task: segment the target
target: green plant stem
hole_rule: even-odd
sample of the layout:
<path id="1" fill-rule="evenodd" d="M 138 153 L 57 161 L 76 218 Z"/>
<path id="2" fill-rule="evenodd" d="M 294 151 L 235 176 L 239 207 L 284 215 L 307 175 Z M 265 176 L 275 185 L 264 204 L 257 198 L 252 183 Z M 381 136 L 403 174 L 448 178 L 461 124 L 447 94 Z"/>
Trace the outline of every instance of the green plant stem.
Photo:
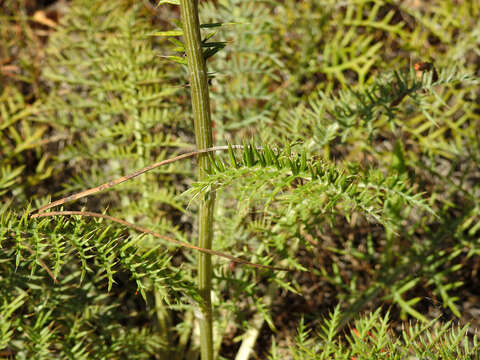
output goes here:
<path id="1" fill-rule="evenodd" d="M 198 0 L 180 0 L 185 47 L 190 75 L 190 83 L 197 149 L 204 149 L 213 146 L 209 98 L 209 93 L 206 66 L 202 51 L 200 29 L 198 14 Z M 198 278 L 199 290 L 202 298 L 200 326 L 201 360 L 213 360 L 213 342 L 211 296 L 211 283 L 212 269 L 211 256 L 207 254 L 199 254 L 198 263 Z M 213 216 L 215 195 L 212 191 L 207 199 L 202 199 L 199 212 L 198 246 L 210 249 L 212 244 L 213 226 Z M 198 156 L 198 178 L 201 180 L 205 178 L 210 165 L 207 154 Z"/>
<path id="2" fill-rule="evenodd" d="M 171 319 L 169 311 L 167 306 L 158 291 L 154 291 L 155 303 L 155 310 L 157 317 L 159 334 L 166 344 L 159 354 L 161 359 L 170 359 L 172 358 L 170 350 L 172 348 L 170 339 L 172 338 L 171 329 Z"/>

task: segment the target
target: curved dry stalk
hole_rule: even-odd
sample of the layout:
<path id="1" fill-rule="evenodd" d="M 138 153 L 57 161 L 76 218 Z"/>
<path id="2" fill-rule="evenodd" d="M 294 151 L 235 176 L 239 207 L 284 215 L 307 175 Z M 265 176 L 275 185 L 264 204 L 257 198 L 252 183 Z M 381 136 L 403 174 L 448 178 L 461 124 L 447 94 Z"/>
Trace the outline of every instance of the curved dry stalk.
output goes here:
<path id="1" fill-rule="evenodd" d="M 129 180 L 158 167 L 184 159 L 202 154 L 211 152 L 228 150 L 229 146 L 224 145 L 212 147 L 206 149 L 193 151 L 168 159 L 159 162 L 148 166 L 132 173 L 110 181 L 95 187 L 73 194 L 43 206 L 32 212 L 35 213 L 41 213 L 51 208 L 88 196 L 92 195 Z M 231 145 L 230 148 L 235 149 L 243 149 L 244 145 Z"/>
<path id="2" fill-rule="evenodd" d="M 50 270 L 43 260 L 39 259 L 36 260 L 40 265 L 47 273 L 51 278 L 56 285 L 60 284 L 59 283 L 52 271 Z M 33 250 L 28 246 L 24 244 L 21 245 L 26 249 L 32 254 L 34 255 L 35 254 Z"/>
<path id="3" fill-rule="evenodd" d="M 292 271 L 292 269 L 258 264 L 221 252 L 197 246 L 160 234 L 151 230 L 126 221 L 124 220 L 107 215 L 88 211 L 54 211 L 52 212 L 43 212 L 32 215 L 31 218 L 47 217 L 52 216 L 71 216 L 76 215 L 101 218 L 115 222 L 133 229 L 142 233 L 151 235 L 182 247 L 184 247 L 204 253 L 221 257 L 237 263 L 257 268 L 281 271 Z"/>

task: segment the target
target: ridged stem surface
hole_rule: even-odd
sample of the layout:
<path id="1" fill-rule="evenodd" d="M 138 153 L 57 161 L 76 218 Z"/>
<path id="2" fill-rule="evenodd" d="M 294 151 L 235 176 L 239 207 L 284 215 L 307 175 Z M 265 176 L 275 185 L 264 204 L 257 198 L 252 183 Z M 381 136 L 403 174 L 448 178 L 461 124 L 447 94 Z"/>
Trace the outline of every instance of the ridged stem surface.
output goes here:
<path id="1" fill-rule="evenodd" d="M 180 3 L 185 47 L 190 77 L 190 85 L 196 142 L 198 150 L 213 147 L 212 134 L 212 127 L 210 113 L 209 93 L 206 66 L 202 51 L 200 30 L 198 14 L 198 0 L 181 0 Z M 201 360 L 213 360 L 213 342 L 211 296 L 211 284 L 212 270 L 211 255 L 199 253 L 198 264 L 198 284 L 200 293 L 202 297 L 200 325 L 201 355 Z M 198 233 L 198 246 L 210 249 L 212 245 L 213 227 L 213 216 L 215 197 L 213 190 L 207 199 L 202 199 L 199 210 Z M 200 181 L 207 176 L 207 170 L 210 165 L 207 153 L 198 156 L 198 177 Z"/>

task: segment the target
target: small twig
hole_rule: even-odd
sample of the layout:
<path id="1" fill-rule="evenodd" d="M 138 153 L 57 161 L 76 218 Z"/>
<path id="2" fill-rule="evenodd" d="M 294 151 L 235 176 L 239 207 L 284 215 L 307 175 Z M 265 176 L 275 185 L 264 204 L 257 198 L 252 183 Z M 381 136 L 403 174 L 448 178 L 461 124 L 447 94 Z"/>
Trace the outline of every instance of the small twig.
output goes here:
<path id="1" fill-rule="evenodd" d="M 221 150 L 228 150 L 230 146 L 218 146 L 205 149 L 189 152 L 148 166 L 133 173 L 116 179 L 95 187 L 68 196 L 43 206 L 33 212 L 41 213 L 51 208 L 88 196 L 92 195 L 124 182 L 156 168 L 179 160 L 205 153 Z M 236 149 L 243 149 L 243 145 L 231 145 L 231 148 Z"/>
<path id="2" fill-rule="evenodd" d="M 258 268 L 282 271 L 292 271 L 292 269 L 252 263 L 246 260 L 221 252 L 196 246 L 155 232 L 146 228 L 134 224 L 111 216 L 93 212 L 83 211 L 53 211 L 55 212 L 42 213 L 38 213 L 31 216 L 32 218 L 54 216 L 67 216 L 76 215 L 101 218 L 113 221 L 136 230 L 143 233 L 152 235 L 153 236 L 162 239 L 179 246 L 188 248 L 212 255 L 220 256 L 234 262 Z"/>
<path id="3" fill-rule="evenodd" d="M 53 137 L 41 140 L 40 141 L 29 144 L 30 147 L 42 146 L 50 143 L 55 142 L 62 140 L 71 139 L 72 136 L 63 134 L 64 135 L 60 135 L 54 136 Z"/>
<path id="4" fill-rule="evenodd" d="M 58 284 L 58 281 L 53 273 L 48 267 L 41 259 L 37 259 L 38 262 L 41 266 L 48 274 L 52 279 L 55 284 Z M 35 254 L 33 250 L 28 246 L 24 244 L 22 246 L 26 249 L 32 254 Z"/>
<path id="5" fill-rule="evenodd" d="M 246 260 L 224 253 L 192 245 L 169 237 L 118 218 L 98 213 L 85 211 L 59 211 L 46 213 L 45 211 L 53 207 L 88 196 L 95 194 L 131 179 L 158 167 L 186 158 L 195 156 L 203 153 L 212 152 L 220 150 L 228 150 L 230 146 L 217 146 L 209 148 L 190 152 L 153 164 L 128 175 L 116 179 L 103 184 L 66 197 L 50 203 L 37 209 L 31 216 L 31 218 L 54 216 L 66 216 L 75 215 L 102 218 L 115 222 L 134 229 L 140 232 L 148 234 L 175 244 L 179 246 L 196 250 L 205 253 L 222 257 L 230 260 L 234 262 L 258 268 L 283 271 L 292 271 L 290 269 L 252 263 Z M 243 149 L 244 145 L 231 145 L 230 147 L 236 149 Z"/>

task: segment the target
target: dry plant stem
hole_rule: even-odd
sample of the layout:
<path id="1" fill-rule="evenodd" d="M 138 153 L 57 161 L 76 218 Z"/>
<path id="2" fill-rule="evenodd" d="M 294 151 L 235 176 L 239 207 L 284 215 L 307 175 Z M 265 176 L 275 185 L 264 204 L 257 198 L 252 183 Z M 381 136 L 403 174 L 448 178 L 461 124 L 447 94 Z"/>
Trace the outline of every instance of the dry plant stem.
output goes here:
<path id="1" fill-rule="evenodd" d="M 164 165 L 186 158 L 210 152 L 222 150 L 228 150 L 230 146 L 218 146 L 202 150 L 186 153 L 173 158 L 162 161 L 146 167 L 133 173 L 108 182 L 98 186 L 68 196 L 41 207 L 31 214 L 31 218 L 54 216 L 62 216 L 77 215 L 98 217 L 113 221 L 142 232 L 149 234 L 180 246 L 203 252 L 207 254 L 219 256 L 241 264 L 258 268 L 283 271 L 291 271 L 291 269 L 280 267 L 276 267 L 252 263 L 242 259 L 234 257 L 228 254 L 188 244 L 166 236 L 152 232 L 152 231 L 120 219 L 107 215 L 98 213 L 82 211 L 61 211 L 45 213 L 46 210 L 84 197 L 89 196 L 110 188 L 158 167 Z M 56 282 L 55 278 L 46 265 L 41 264 Z M 236 149 L 243 149 L 243 145 L 231 145 L 230 147 Z M 260 146 L 258 149 L 262 149 Z"/>
<path id="2" fill-rule="evenodd" d="M 198 0 L 180 0 L 182 23 L 185 48 L 190 75 L 190 83 L 196 142 L 198 150 L 205 149 L 213 146 L 208 83 L 205 60 L 203 54 L 198 13 Z M 201 253 L 198 259 L 198 279 L 199 291 L 202 298 L 201 310 L 202 314 L 200 321 L 201 360 L 213 360 L 213 342 L 211 296 L 211 286 L 212 266 L 210 254 Z M 212 190 L 207 198 L 202 199 L 199 210 L 198 235 L 199 247 L 210 249 L 212 244 L 213 228 L 213 217 L 215 194 Z M 210 163 L 205 153 L 198 156 L 198 177 L 201 181 L 206 178 Z"/>
<path id="3" fill-rule="evenodd" d="M 33 218 L 56 216 L 70 216 L 77 215 L 91 217 L 101 218 L 115 222 L 133 229 L 140 232 L 151 235 L 182 247 L 184 247 L 198 251 L 210 255 L 214 255 L 225 258 L 231 261 L 242 264 L 258 268 L 264 269 L 284 271 L 292 271 L 290 269 L 252 263 L 246 260 L 221 252 L 193 245 L 158 233 L 151 230 L 126 221 L 124 220 L 107 215 L 88 211 L 52 211 L 54 212 L 38 213 L 31 216 Z"/>
<path id="4" fill-rule="evenodd" d="M 157 354 L 160 359 L 174 359 L 172 351 L 173 351 L 172 340 L 174 338 L 172 332 L 173 329 L 172 324 L 172 319 L 171 314 L 168 307 L 161 294 L 158 290 L 154 290 L 154 300 L 155 312 L 157 316 L 158 331 L 160 338 L 164 340 L 165 346 L 160 349 Z"/>
<path id="5" fill-rule="evenodd" d="M 33 212 L 41 213 L 51 208 L 88 196 L 92 195 L 129 180 L 158 167 L 165 165 L 187 158 L 211 152 L 223 150 L 228 150 L 229 146 L 218 146 L 214 147 L 210 147 L 206 149 L 189 152 L 148 166 L 128 175 L 110 181 L 98 186 L 73 194 L 43 206 Z M 231 148 L 236 149 L 243 149 L 243 145 L 231 145 Z"/>
<path id="6" fill-rule="evenodd" d="M 37 259 L 38 262 L 41 266 L 47 273 L 52 279 L 55 284 L 58 284 L 58 281 L 53 273 L 48 267 L 41 259 Z M 23 246 L 32 254 L 35 254 L 33 250 L 31 248 L 24 244 Z"/>
<path id="7" fill-rule="evenodd" d="M 253 318 L 250 322 L 250 325 L 247 331 L 242 337 L 242 342 L 240 347 L 234 360 L 248 360 L 252 354 L 255 344 L 260 333 L 262 327 L 265 321 L 262 312 L 258 312 L 254 314 Z M 275 282 L 271 282 L 268 287 L 267 293 L 263 300 L 264 304 L 270 306 L 277 293 L 278 286 Z"/>

